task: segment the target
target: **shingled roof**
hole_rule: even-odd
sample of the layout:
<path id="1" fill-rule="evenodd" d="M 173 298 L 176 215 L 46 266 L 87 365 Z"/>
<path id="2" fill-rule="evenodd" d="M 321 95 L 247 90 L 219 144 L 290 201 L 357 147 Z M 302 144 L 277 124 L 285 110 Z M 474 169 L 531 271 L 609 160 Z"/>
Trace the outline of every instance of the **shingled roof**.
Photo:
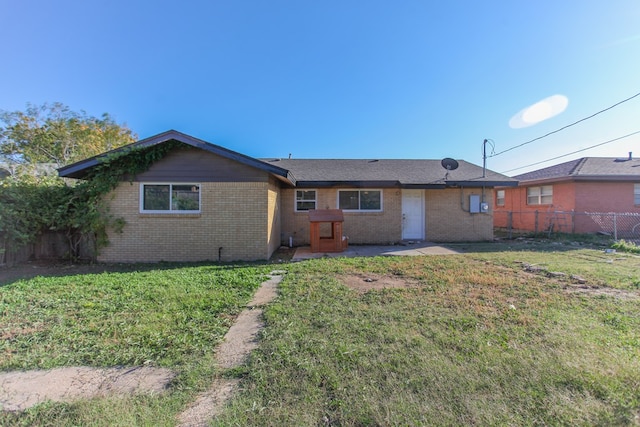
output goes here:
<path id="1" fill-rule="evenodd" d="M 420 159 L 262 159 L 267 163 L 276 165 L 289 171 L 295 178 L 297 187 L 345 185 L 375 185 L 383 187 L 396 186 L 422 188 L 440 188 L 450 186 L 466 186 L 470 187 L 493 186 L 514 186 L 518 184 L 515 179 L 487 170 L 484 177 L 481 167 L 462 160 L 458 160 L 459 168 L 449 171 L 443 169 L 440 160 Z"/>
<path id="2" fill-rule="evenodd" d="M 585 157 L 578 159 L 530 172 L 515 176 L 514 178 L 521 182 L 542 181 L 571 180 L 604 180 L 608 181 L 623 180 L 640 180 L 640 159 L 626 158 L 592 157 Z"/>
<path id="3" fill-rule="evenodd" d="M 416 188 L 442 188 L 454 186 L 477 187 L 488 186 L 517 186 L 517 180 L 488 170 L 483 174 L 482 168 L 462 160 L 458 160 L 459 168 L 449 171 L 443 168 L 440 160 L 431 160 L 409 159 L 405 160 L 383 159 L 257 159 L 173 130 L 171 130 L 78 162 L 58 169 L 59 176 L 84 179 L 89 176 L 92 169 L 100 165 L 103 160 L 114 154 L 125 154 L 132 149 L 141 149 L 174 141 L 186 144 L 267 172 L 278 178 L 289 185 L 300 187 L 317 187 L 341 185 Z"/>

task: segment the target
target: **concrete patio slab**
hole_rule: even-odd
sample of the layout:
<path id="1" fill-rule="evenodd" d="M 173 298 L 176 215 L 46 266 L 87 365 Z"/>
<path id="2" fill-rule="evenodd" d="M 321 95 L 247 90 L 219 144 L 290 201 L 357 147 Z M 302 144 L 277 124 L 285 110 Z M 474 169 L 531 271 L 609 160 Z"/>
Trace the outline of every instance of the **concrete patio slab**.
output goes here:
<path id="1" fill-rule="evenodd" d="M 429 242 L 417 241 L 419 242 L 407 242 L 395 245 L 381 246 L 364 245 L 360 246 L 356 245 L 349 246 L 345 251 L 337 253 L 324 253 L 320 252 L 316 253 L 311 252 L 311 248 L 307 246 L 297 248 L 292 260 L 295 261 L 326 257 L 360 257 L 383 256 L 413 256 L 436 255 L 446 255 L 459 254 L 460 252 L 442 245 Z"/>

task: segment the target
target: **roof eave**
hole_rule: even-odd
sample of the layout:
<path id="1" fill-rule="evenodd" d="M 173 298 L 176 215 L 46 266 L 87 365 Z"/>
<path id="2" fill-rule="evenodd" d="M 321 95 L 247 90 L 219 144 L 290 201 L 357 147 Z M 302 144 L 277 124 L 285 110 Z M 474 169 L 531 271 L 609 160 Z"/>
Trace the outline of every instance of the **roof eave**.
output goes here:
<path id="1" fill-rule="evenodd" d="M 514 187 L 518 185 L 518 181 L 440 181 L 424 183 L 405 183 L 397 181 L 368 181 L 346 180 L 333 180 L 331 181 L 297 181 L 295 186 L 299 188 L 320 188 L 343 187 L 366 188 L 392 188 L 415 189 L 441 189 L 449 187 L 465 187 L 470 188 L 493 187 L 499 186 L 508 187 Z"/>
<path id="2" fill-rule="evenodd" d="M 320 188 L 343 187 L 365 188 L 366 187 L 371 188 L 375 187 L 380 188 L 396 188 L 400 185 L 398 181 L 372 181 L 350 180 L 329 180 L 317 181 L 297 181 L 295 186 L 299 188 Z"/>
<path id="3" fill-rule="evenodd" d="M 612 182 L 635 181 L 640 181 L 640 176 L 636 175 L 580 175 L 576 176 L 566 176 L 525 180 L 521 180 L 519 183 L 520 186 L 527 186 L 544 184 L 563 183 L 575 181 L 607 181 Z"/>
<path id="4" fill-rule="evenodd" d="M 518 187 L 518 181 L 493 181 L 489 180 L 485 181 L 453 181 L 449 180 L 445 182 L 448 187 L 454 186 L 459 187 L 475 188 L 490 187 Z"/>
<path id="5" fill-rule="evenodd" d="M 284 178 L 295 186 L 295 179 L 288 170 L 262 161 L 205 141 L 182 133 L 174 130 L 170 130 L 149 138 L 144 139 L 136 142 L 98 155 L 72 164 L 58 169 L 58 174 L 62 177 L 78 178 L 83 179 L 91 169 L 101 163 L 101 160 L 106 158 L 111 155 L 118 153 L 126 154 L 127 150 L 132 150 L 138 148 L 145 148 L 171 141 L 177 141 L 212 153 L 240 163 L 260 169 L 277 176 Z"/>
<path id="6" fill-rule="evenodd" d="M 618 181 L 616 182 L 625 181 L 633 181 L 640 182 L 640 175 L 582 175 L 574 177 L 574 181 Z"/>

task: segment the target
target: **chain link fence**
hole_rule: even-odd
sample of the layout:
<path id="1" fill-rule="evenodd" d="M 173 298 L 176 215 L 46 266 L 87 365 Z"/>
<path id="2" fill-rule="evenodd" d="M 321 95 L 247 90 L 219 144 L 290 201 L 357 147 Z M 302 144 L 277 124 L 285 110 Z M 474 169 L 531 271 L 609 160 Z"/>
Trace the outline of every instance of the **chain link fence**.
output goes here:
<path id="1" fill-rule="evenodd" d="M 550 235 L 554 233 L 567 233 L 571 234 L 598 233 L 609 235 L 616 240 L 622 239 L 640 243 L 640 213 L 598 212 L 584 212 L 553 210 L 545 211 L 494 211 L 494 227 L 507 233 L 510 238 L 513 234 L 532 233 L 546 233 Z"/>

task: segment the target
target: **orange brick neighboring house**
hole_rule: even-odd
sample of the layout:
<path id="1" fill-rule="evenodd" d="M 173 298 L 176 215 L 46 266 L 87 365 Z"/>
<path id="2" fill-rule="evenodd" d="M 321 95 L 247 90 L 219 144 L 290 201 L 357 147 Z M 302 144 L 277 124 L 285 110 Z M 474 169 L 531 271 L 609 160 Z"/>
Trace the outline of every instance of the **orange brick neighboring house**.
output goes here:
<path id="1" fill-rule="evenodd" d="M 513 177 L 519 181 L 518 187 L 507 188 L 495 187 L 494 192 L 494 226 L 499 227 L 511 227 L 516 230 L 531 231 L 543 231 L 555 221 L 556 231 L 580 233 L 598 232 L 602 230 L 601 218 L 597 213 L 625 213 L 640 214 L 640 159 L 634 159 L 629 152 L 629 157 L 617 158 L 585 157 L 523 174 Z M 636 223 L 635 219 L 626 228 Z"/>
<path id="2" fill-rule="evenodd" d="M 133 177 L 122 177 L 122 183 L 105 198 L 113 215 L 126 221 L 122 231 L 108 230 L 109 244 L 99 252 L 98 261 L 109 262 L 197 261 L 267 260 L 281 244 L 309 245 L 308 209 L 341 209 L 344 213 L 344 231 L 351 244 L 386 244 L 409 240 L 458 241 L 490 240 L 493 236 L 492 210 L 481 208 L 491 206 L 494 186 L 517 185 L 513 179 L 461 160 L 455 162 L 457 169 L 444 170 L 440 160 L 349 159 L 257 159 L 175 131 L 169 131 L 62 168 L 59 176 L 90 180 L 91 171 L 114 153 L 126 154 L 132 148 L 143 149 L 170 142 L 179 143 L 145 172 Z"/>

